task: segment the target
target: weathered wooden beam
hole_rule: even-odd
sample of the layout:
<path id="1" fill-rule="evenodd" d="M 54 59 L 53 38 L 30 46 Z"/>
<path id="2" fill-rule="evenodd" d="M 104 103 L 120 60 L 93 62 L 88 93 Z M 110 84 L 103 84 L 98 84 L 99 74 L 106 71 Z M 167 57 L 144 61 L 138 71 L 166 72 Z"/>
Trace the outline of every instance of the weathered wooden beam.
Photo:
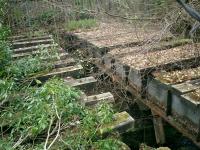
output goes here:
<path id="1" fill-rule="evenodd" d="M 51 72 L 47 73 L 42 73 L 37 75 L 31 78 L 36 78 L 42 81 L 45 81 L 50 78 L 55 76 L 60 77 L 64 77 L 71 76 L 76 78 L 77 76 L 78 78 L 80 71 L 84 68 L 80 65 L 76 65 L 74 66 L 70 66 L 62 68 L 57 68 L 52 70 Z"/>
<path id="2" fill-rule="evenodd" d="M 40 51 L 32 51 L 34 52 L 21 53 L 12 55 L 13 60 L 14 59 L 18 59 L 32 55 L 34 56 L 41 53 Z M 60 57 L 65 57 L 70 55 L 62 50 L 59 50 L 58 48 L 60 55 L 59 53 Z"/>
<path id="3" fill-rule="evenodd" d="M 75 65 L 76 63 L 76 61 L 72 58 L 68 58 L 66 59 L 62 59 L 54 62 L 54 68 L 61 68 Z"/>
<path id="4" fill-rule="evenodd" d="M 179 93 L 181 96 L 181 94 L 185 94 L 193 91 L 199 88 L 200 88 L 200 79 L 195 79 L 197 80 L 189 80 L 185 82 L 178 84 L 172 85 L 172 87 L 174 91 Z"/>
<path id="5" fill-rule="evenodd" d="M 115 114 L 112 122 L 108 124 L 103 125 L 100 129 L 100 134 L 104 135 L 107 134 L 112 133 L 110 132 L 116 131 L 120 133 L 120 134 L 125 132 L 133 128 L 134 128 L 135 121 L 134 118 L 131 117 L 128 113 L 124 111 L 125 112 L 117 113 Z"/>
<path id="6" fill-rule="evenodd" d="M 40 40 L 51 39 L 54 37 L 51 35 L 43 35 L 39 36 L 32 36 L 28 37 L 24 36 L 26 37 L 16 38 L 18 39 L 14 38 L 14 39 L 11 38 L 12 43 L 21 42 L 26 42 L 36 40 Z"/>
<path id="7" fill-rule="evenodd" d="M 155 134 L 157 144 L 164 144 L 166 142 L 165 138 L 165 134 L 164 130 L 163 121 L 161 117 L 156 114 L 156 113 L 152 111 L 153 118 L 153 122 Z"/>
<path id="8" fill-rule="evenodd" d="M 65 83 L 70 86 L 78 88 L 84 91 L 85 93 L 86 91 L 89 92 L 93 89 L 94 89 L 95 84 L 97 81 L 94 77 L 90 76 L 92 77 L 81 78 L 79 79 L 75 79 L 71 77 L 64 78 Z"/>
<path id="9" fill-rule="evenodd" d="M 50 47 L 57 48 L 58 46 L 58 44 L 43 44 L 41 45 L 37 45 L 28 47 L 16 48 L 18 49 L 13 49 L 14 54 L 25 53 L 29 53 L 35 51 L 36 51 L 41 48 L 52 48 Z"/>
<path id="10" fill-rule="evenodd" d="M 54 42 L 54 40 L 52 39 L 48 39 L 44 40 L 39 40 L 24 42 L 18 42 L 12 43 L 12 47 L 15 49 L 19 48 L 31 46 L 45 44 L 50 44 Z"/>
<path id="11" fill-rule="evenodd" d="M 113 103 L 114 102 L 114 98 L 112 94 L 109 92 L 105 93 L 101 93 L 103 94 L 89 96 L 86 98 L 82 100 L 82 103 L 86 106 L 93 106 L 101 102 Z"/>

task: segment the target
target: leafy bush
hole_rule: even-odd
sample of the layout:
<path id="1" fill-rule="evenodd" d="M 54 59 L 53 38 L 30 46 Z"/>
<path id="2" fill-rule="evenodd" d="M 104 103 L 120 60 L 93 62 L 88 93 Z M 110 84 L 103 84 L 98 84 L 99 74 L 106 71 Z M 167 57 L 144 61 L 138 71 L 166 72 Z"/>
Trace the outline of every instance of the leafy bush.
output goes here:
<path id="1" fill-rule="evenodd" d="M 0 65 L 1 63 L 0 68 L 0 76 L 3 76 L 5 73 L 5 67 L 9 65 L 11 58 L 11 52 L 9 44 L 5 41 L 1 41 L 0 39 Z"/>
<path id="2" fill-rule="evenodd" d="M 39 73 L 43 72 L 47 72 L 53 69 L 54 66 L 53 65 L 52 61 L 53 61 L 59 58 L 57 50 L 55 47 L 47 48 L 42 48 L 42 45 L 39 51 L 40 53 L 35 56 L 32 55 L 27 57 L 22 58 L 11 62 L 10 67 L 9 65 L 6 69 L 6 72 L 9 77 L 13 77 L 18 80 L 19 80 L 32 76 L 36 75 Z M 45 59 L 49 59 L 50 61 L 45 60 Z"/>
<path id="3" fill-rule="evenodd" d="M 10 98 L 9 95 L 10 97 L 14 84 L 14 82 L 12 81 L 7 80 L 3 79 L 5 80 L 0 79 L 0 105 L 1 105 Z"/>
<path id="4" fill-rule="evenodd" d="M 97 21 L 94 19 L 85 19 L 81 20 L 73 20 L 69 22 L 68 23 L 66 27 L 67 30 L 71 31 L 81 29 L 89 29 L 97 26 Z"/>
<path id="5" fill-rule="evenodd" d="M 43 71 L 48 71 L 52 68 L 52 64 L 50 63 L 44 63 L 38 56 L 34 57 L 31 56 L 27 57 L 26 57 L 12 62 L 10 68 L 9 66 L 7 73 L 8 71 L 8 74 L 16 79 L 21 79 L 25 78 L 29 76 L 33 76 L 36 73 Z"/>
<path id="6" fill-rule="evenodd" d="M 66 148 L 73 149 L 89 149 L 93 147 L 104 150 L 110 148 L 114 150 L 121 149 L 119 141 L 113 139 L 103 140 L 98 131 L 100 127 L 106 123 L 110 123 L 113 119 L 113 111 L 112 107 L 108 104 L 100 104 L 93 109 L 90 109 L 86 107 L 83 107 L 79 101 L 80 97 L 80 92 L 74 89 L 69 87 L 65 84 L 63 80 L 57 79 L 52 79 L 47 82 L 41 87 L 32 87 L 24 89 L 14 97 L 14 99 L 10 102 L 8 107 L 0 112 L 0 117 L 2 121 L 0 125 L 4 130 L 6 124 L 11 131 L 7 132 L 3 131 L 1 136 L 4 137 L 0 142 L 0 146 L 6 147 L 10 145 L 15 145 L 11 147 L 22 147 L 26 149 L 33 148 L 38 149 L 42 149 L 46 146 L 47 147 L 52 147 L 52 149 L 62 149 Z M 60 139 L 52 143 L 52 138 L 59 130 Z M 42 139 L 39 142 L 29 143 L 25 142 L 29 139 L 37 139 L 38 138 Z M 45 136 L 46 134 L 46 138 L 40 138 Z M 52 137 L 48 137 L 50 134 Z M 24 143 L 22 146 L 22 142 Z"/>
<path id="7" fill-rule="evenodd" d="M 5 26 L 0 26 L 0 40 L 6 40 L 7 38 L 10 34 L 11 33 L 9 27 Z"/>

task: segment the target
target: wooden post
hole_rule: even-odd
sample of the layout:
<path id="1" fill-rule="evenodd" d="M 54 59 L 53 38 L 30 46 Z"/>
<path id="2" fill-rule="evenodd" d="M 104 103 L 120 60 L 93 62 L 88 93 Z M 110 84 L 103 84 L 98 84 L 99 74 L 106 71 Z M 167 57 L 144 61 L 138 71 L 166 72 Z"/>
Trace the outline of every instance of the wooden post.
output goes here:
<path id="1" fill-rule="evenodd" d="M 153 116 L 153 120 L 155 135 L 157 144 L 164 144 L 165 142 L 165 134 L 164 130 L 163 121 L 161 117 L 157 116 L 155 112 L 151 111 Z"/>

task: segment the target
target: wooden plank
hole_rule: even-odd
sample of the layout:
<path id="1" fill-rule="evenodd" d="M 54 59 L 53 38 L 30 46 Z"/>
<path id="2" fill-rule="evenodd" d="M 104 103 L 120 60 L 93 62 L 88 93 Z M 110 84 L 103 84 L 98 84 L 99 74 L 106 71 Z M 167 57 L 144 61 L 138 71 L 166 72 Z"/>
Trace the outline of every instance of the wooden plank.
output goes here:
<path id="1" fill-rule="evenodd" d="M 75 65 L 76 63 L 76 61 L 72 58 L 66 58 L 68 59 L 59 60 L 54 62 L 54 68 L 61 68 Z"/>
<path id="2" fill-rule="evenodd" d="M 51 35 L 43 35 L 39 36 L 35 36 L 25 37 L 27 36 L 15 39 L 12 40 L 12 43 L 21 42 L 26 42 L 36 40 L 40 40 L 51 39 L 54 37 Z"/>
<path id="3" fill-rule="evenodd" d="M 20 53 L 12 55 L 13 60 L 14 59 L 18 59 L 32 55 L 34 56 L 41 53 L 40 51 L 34 51 L 32 52 Z M 67 54 L 68 55 L 70 54 L 67 53 L 63 51 L 65 50 L 61 49 L 58 49 L 58 54 L 59 52 L 61 56 L 63 56 Z"/>
<path id="4" fill-rule="evenodd" d="M 83 99 L 83 102 L 82 103 L 86 106 L 93 106 L 100 102 L 101 102 L 113 103 L 114 101 L 114 97 L 113 96 L 109 91 L 108 93 L 104 93 L 97 95 L 88 96 L 87 99 Z"/>
<path id="5" fill-rule="evenodd" d="M 200 98 L 197 96 L 195 95 L 200 95 L 200 90 L 198 89 L 195 90 L 190 92 L 182 95 L 182 97 L 186 99 L 186 100 L 190 102 L 194 105 L 198 107 L 199 105 L 200 107 Z"/>
<path id="6" fill-rule="evenodd" d="M 72 66 L 61 68 L 54 69 L 51 71 L 52 72 L 39 74 L 36 76 L 33 77 L 36 78 L 40 80 L 45 81 L 50 78 L 55 76 L 60 77 L 64 77 L 71 76 L 76 78 L 77 76 L 78 78 L 80 71 L 84 68 L 80 65 L 74 65 L 76 66 Z"/>
<path id="7" fill-rule="evenodd" d="M 171 49 L 158 51 L 148 52 L 142 52 L 133 53 L 131 56 L 127 51 L 126 55 L 122 56 L 123 57 L 117 56 L 115 57 L 109 54 L 105 55 L 102 62 L 107 70 L 112 69 L 111 67 L 116 68 L 113 72 L 117 73 L 123 78 L 121 79 L 126 78 L 125 71 L 123 68 L 125 66 L 129 66 L 130 68 L 130 72 L 129 70 L 128 77 L 129 83 L 133 85 L 139 92 L 143 91 L 144 88 L 146 88 L 147 80 L 147 76 L 152 72 L 156 70 L 162 70 L 160 69 L 166 70 L 171 69 L 184 68 L 193 67 L 198 65 L 200 61 L 200 57 L 196 56 L 197 50 L 193 48 L 192 50 L 192 45 L 188 44 L 188 45 L 176 47 Z M 188 49 L 190 49 L 190 53 L 188 53 Z M 115 60 L 113 64 L 112 60 Z M 123 49 L 120 50 L 123 51 Z"/>
<path id="8" fill-rule="evenodd" d="M 119 77 L 112 74 L 111 75 L 109 71 L 107 72 L 101 64 L 97 63 L 97 66 L 107 73 L 109 74 L 109 76 L 113 78 L 113 82 L 115 82 L 119 83 L 122 87 L 130 92 L 134 95 L 144 104 L 150 108 L 154 111 L 166 121 L 170 124 L 180 132 L 187 136 L 189 138 L 197 145 L 200 147 L 200 141 L 199 143 L 196 139 L 196 136 L 198 131 L 197 127 L 196 129 L 193 123 L 191 126 L 191 121 L 187 121 L 183 120 L 187 118 L 183 118 L 179 115 L 177 115 L 177 113 L 172 112 L 172 115 L 170 116 L 166 115 L 166 111 L 165 108 L 160 107 L 155 103 L 151 100 L 147 98 L 143 99 L 141 97 L 141 93 L 138 93 L 135 88 L 133 88 L 131 84 L 126 85 L 121 82 L 120 83 L 121 79 Z M 158 93 L 160 93 L 160 87 L 158 87 Z M 185 109 L 187 112 L 187 107 Z M 179 106 L 179 105 L 180 104 L 176 105 Z M 171 96 L 172 98 L 172 95 Z"/>
<path id="9" fill-rule="evenodd" d="M 135 121 L 134 118 L 131 117 L 128 113 L 124 111 L 125 112 L 117 113 L 114 115 L 114 119 L 113 122 L 112 122 L 108 124 L 102 126 L 104 127 L 101 127 L 100 132 L 100 134 L 105 135 L 103 134 L 107 134 L 113 131 L 118 131 L 116 132 L 122 133 L 126 132 L 126 131 L 131 129 L 134 128 Z"/>
<path id="10" fill-rule="evenodd" d="M 185 94 L 189 92 L 191 92 L 199 88 L 200 88 L 200 79 L 195 79 L 197 80 L 190 80 L 183 83 L 172 85 L 173 90 L 174 90 L 180 94 Z"/>
<path id="11" fill-rule="evenodd" d="M 13 50 L 14 54 L 25 53 L 27 53 L 31 52 L 36 51 L 41 48 L 45 48 L 58 47 L 58 46 L 57 42 L 56 44 L 46 44 L 33 46 L 20 48 L 14 49 Z"/>
<path id="12" fill-rule="evenodd" d="M 90 76 L 90 77 L 81 78 L 79 79 L 75 79 L 71 77 L 64 78 L 65 83 L 70 86 L 78 88 L 84 91 L 85 93 L 86 91 L 89 92 L 94 89 L 95 84 L 97 81 L 94 77 Z"/>
<path id="13" fill-rule="evenodd" d="M 149 99 L 160 106 L 160 107 L 164 109 L 169 107 L 167 107 L 169 100 L 169 95 L 171 90 L 173 96 L 174 95 L 181 95 L 195 90 L 199 88 L 200 80 L 196 78 L 200 78 L 200 67 L 196 67 L 196 68 L 187 69 L 174 71 L 168 72 L 163 72 L 157 73 L 159 72 L 153 73 L 154 77 L 149 76 L 148 78 L 147 91 L 148 95 L 148 99 Z"/>
<path id="14" fill-rule="evenodd" d="M 163 121 L 161 117 L 156 115 L 156 113 L 152 111 L 153 118 L 153 122 L 155 134 L 157 144 L 163 144 L 167 141 L 165 139 L 165 134 L 164 130 Z"/>
<path id="15" fill-rule="evenodd" d="M 12 40 L 18 39 L 25 38 L 28 36 L 24 35 L 14 35 L 12 36 L 11 36 L 7 39 Z"/>
<path id="16" fill-rule="evenodd" d="M 14 49 L 19 48 L 30 46 L 38 45 L 45 44 L 49 44 L 54 42 L 54 40 L 52 39 L 47 39 L 45 40 L 39 40 L 24 42 L 18 42 L 12 43 L 12 46 Z"/>

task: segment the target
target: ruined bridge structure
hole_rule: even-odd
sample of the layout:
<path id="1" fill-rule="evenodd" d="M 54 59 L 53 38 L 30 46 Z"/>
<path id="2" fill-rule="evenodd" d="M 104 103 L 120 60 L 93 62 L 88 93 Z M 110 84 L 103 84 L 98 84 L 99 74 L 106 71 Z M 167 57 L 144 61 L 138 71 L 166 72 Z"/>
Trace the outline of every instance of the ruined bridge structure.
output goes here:
<path id="1" fill-rule="evenodd" d="M 66 33 L 62 35 L 67 43 L 66 45 L 69 51 L 73 51 L 74 49 L 87 50 L 90 55 L 86 56 L 94 59 L 93 63 L 112 78 L 113 82 L 116 82 L 122 85 L 122 87 L 138 98 L 138 105 L 143 105 L 148 107 L 151 111 L 153 116 L 155 116 L 153 120 L 154 124 L 155 132 L 157 143 L 165 143 L 165 135 L 163 127 L 163 120 L 167 122 L 193 141 L 196 145 L 200 147 L 200 69 L 199 64 L 200 66 L 200 43 L 192 43 L 192 41 L 188 39 L 176 39 L 171 34 L 166 31 L 160 30 L 158 28 L 144 29 L 137 26 L 137 31 L 132 25 L 128 24 L 115 22 L 109 23 L 101 22 L 98 27 L 90 30 L 80 32 Z"/>
<path id="2" fill-rule="evenodd" d="M 55 51 L 59 56 L 51 57 L 40 57 L 46 61 L 50 61 L 53 65 L 53 69 L 49 71 L 45 72 L 40 72 L 31 78 L 35 79 L 39 79 L 42 84 L 49 79 L 53 77 L 58 77 L 63 79 L 66 85 L 81 90 L 80 101 L 81 104 L 86 107 L 91 107 L 91 110 L 96 105 L 103 102 L 110 103 L 114 103 L 115 101 L 114 96 L 110 92 L 100 93 L 96 93 L 92 90 L 97 86 L 97 80 L 92 76 L 86 76 L 82 74 L 83 68 L 81 64 L 79 63 L 68 53 L 55 42 L 52 35 L 45 34 L 37 36 L 33 35 L 34 36 L 27 36 L 28 35 L 24 34 L 13 36 L 10 39 L 12 46 L 13 56 L 12 54 L 13 59 L 20 59 L 24 57 L 33 56 L 38 55 L 36 54 L 42 53 L 41 48 L 50 51 L 48 52 Z M 99 129 L 100 134 L 104 136 L 109 134 L 113 132 L 123 133 L 134 127 L 135 120 L 125 111 L 121 112 L 114 113 L 114 118 L 112 122 L 108 124 Z M 125 148 L 129 150 L 128 146 L 124 144 Z"/>

